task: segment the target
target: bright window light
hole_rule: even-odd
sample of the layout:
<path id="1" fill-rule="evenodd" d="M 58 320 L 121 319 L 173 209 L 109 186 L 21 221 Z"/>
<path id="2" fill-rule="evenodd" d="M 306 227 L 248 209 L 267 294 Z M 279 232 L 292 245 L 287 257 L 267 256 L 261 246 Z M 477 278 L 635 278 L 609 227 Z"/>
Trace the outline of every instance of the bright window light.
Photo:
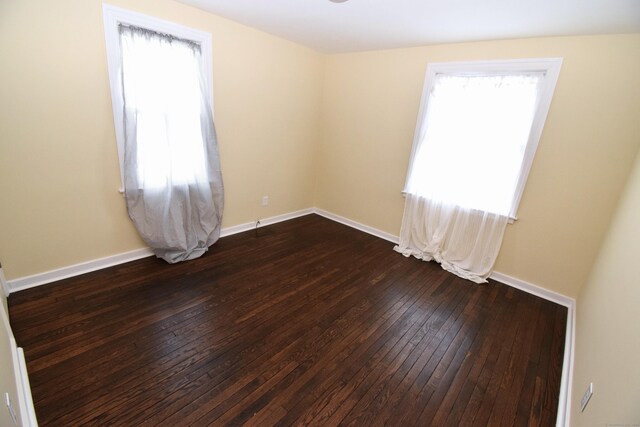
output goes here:
<path id="1" fill-rule="evenodd" d="M 557 70 L 550 83 L 548 69 L 537 69 L 528 66 L 518 67 L 508 66 L 506 70 L 474 69 L 475 62 L 465 67 L 454 66 L 449 71 L 439 72 L 436 67 L 428 73 L 423 100 L 405 191 L 441 203 L 514 217 L 546 114 L 557 75 Z"/>
<path id="2" fill-rule="evenodd" d="M 126 108 L 136 115 L 137 123 L 134 129 L 137 133 L 137 168 L 139 185 L 143 188 L 165 188 L 176 185 L 207 181 L 204 147 L 200 118 L 203 107 L 200 94 L 201 75 L 200 48 L 197 44 L 163 37 L 148 37 L 144 32 L 121 26 L 121 39 L 124 99 Z"/>
<path id="3" fill-rule="evenodd" d="M 115 130 L 120 168 L 121 186 L 120 192 L 124 192 L 125 174 L 125 159 L 129 166 L 128 171 L 135 171 L 135 185 L 139 188 L 159 190 L 175 185 L 208 182 L 209 178 L 205 172 L 206 144 L 208 127 L 202 128 L 203 119 L 212 109 L 212 57 L 211 34 L 177 24 L 109 5 L 103 4 L 104 27 Z M 135 132 L 135 150 L 126 151 L 125 140 L 134 135 L 128 132 Z M 201 88 L 207 94 L 203 98 Z"/>

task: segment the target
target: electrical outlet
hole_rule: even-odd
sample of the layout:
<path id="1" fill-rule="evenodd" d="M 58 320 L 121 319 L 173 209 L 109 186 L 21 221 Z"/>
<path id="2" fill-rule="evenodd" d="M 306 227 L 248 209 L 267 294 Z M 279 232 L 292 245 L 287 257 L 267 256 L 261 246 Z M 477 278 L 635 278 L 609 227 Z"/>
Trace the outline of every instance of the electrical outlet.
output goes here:
<path id="1" fill-rule="evenodd" d="M 584 410 L 588 403 L 593 393 L 593 383 L 589 383 L 589 384 L 580 402 L 581 409 L 581 413 Z"/>
<path id="2" fill-rule="evenodd" d="M 269 196 L 266 195 L 262 197 L 262 206 L 268 206 L 269 202 Z"/>
<path id="3" fill-rule="evenodd" d="M 5 402 L 13 422 L 16 425 L 18 425 L 17 418 L 16 414 L 13 407 L 12 406 L 9 395 L 8 393 L 4 393 Z"/>

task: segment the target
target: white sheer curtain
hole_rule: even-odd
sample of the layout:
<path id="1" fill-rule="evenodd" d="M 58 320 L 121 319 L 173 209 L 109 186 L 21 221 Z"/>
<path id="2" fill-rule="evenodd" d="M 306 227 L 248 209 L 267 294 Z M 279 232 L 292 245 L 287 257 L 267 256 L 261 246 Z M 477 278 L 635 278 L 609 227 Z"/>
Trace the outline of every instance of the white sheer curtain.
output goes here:
<path id="1" fill-rule="evenodd" d="M 418 134 L 418 141 L 407 181 L 405 208 L 399 243 L 395 250 L 405 255 L 439 262 L 446 269 L 462 277 L 480 283 L 486 281 L 496 260 L 512 207 L 537 102 L 541 74 L 464 76 L 436 75 L 427 104 L 427 110 Z"/>
<path id="2" fill-rule="evenodd" d="M 223 188 L 213 118 L 203 71 L 200 46 L 195 43 L 144 29 L 120 25 L 119 29 L 121 42 L 125 132 L 124 183 L 128 212 L 141 236 L 157 256 L 171 263 L 199 257 L 219 238 L 223 204 Z"/>

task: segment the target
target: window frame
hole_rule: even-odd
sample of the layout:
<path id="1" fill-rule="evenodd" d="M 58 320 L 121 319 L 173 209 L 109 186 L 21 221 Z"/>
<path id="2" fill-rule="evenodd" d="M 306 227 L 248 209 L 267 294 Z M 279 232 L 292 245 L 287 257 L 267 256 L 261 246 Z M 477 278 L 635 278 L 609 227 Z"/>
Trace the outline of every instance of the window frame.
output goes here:
<path id="1" fill-rule="evenodd" d="M 122 59 L 118 26 L 121 24 L 134 26 L 192 41 L 200 45 L 202 61 L 202 65 L 213 114 L 213 79 L 212 38 L 211 33 L 195 29 L 140 13 L 120 8 L 104 3 L 103 8 L 103 18 L 109 79 L 116 139 L 120 169 L 120 193 L 124 193 L 124 145 L 125 141 L 124 124 L 124 102 L 122 88 Z"/>
<path id="2" fill-rule="evenodd" d="M 428 63 L 412 146 L 403 193 L 406 194 L 409 181 L 414 165 L 415 155 L 420 142 L 419 133 L 424 123 L 429 101 L 436 75 L 441 74 L 472 76 L 505 75 L 520 73 L 544 73 L 544 77 L 541 83 L 538 101 L 525 151 L 524 156 L 509 215 L 510 222 L 517 220 L 517 212 L 533 161 L 542 133 L 551 103 L 562 64 L 564 58 L 559 57 L 555 58 L 544 58 L 497 60 Z"/>

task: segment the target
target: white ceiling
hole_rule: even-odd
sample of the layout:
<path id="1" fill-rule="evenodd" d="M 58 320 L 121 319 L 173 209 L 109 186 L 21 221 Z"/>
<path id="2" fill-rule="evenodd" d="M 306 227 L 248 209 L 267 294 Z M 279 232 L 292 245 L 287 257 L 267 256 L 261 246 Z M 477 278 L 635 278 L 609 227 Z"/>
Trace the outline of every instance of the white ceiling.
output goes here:
<path id="1" fill-rule="evenodd" d="M 350 0 L 345 3 L 333 3 L 327 0 L 177 0 L 187 4 L 327 53 L 349 52 L 415 46 L 429 44 L 532 37 L 640 32 L 640 0 Z"/>

